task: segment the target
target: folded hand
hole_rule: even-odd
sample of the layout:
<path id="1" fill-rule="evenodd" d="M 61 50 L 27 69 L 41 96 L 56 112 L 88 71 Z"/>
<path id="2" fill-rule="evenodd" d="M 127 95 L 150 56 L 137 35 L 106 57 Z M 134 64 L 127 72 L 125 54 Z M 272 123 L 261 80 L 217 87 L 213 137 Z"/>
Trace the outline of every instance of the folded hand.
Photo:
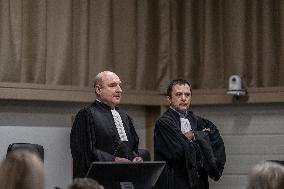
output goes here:
<path id="1" fill-rule="evenodd" d="M 131 161 L 134 162 L 143 162 L 143 161 L 142 157 L 136 157 Z"/>

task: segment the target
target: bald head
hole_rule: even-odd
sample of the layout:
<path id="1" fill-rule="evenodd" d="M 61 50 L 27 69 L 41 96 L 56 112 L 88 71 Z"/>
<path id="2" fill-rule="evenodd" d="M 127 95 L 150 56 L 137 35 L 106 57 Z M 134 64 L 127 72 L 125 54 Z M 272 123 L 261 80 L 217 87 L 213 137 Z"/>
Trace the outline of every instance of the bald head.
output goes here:
<path id="1" fill-rule="evenodd" d="M 99 73 L 98 73 L 95 78 L 94 84 L 94 88 L 96 88 L 97 85 L 102 85 L 103 83 L 104 78 L 105 78 L 109 75 L 116 75 L 118 77 L 116 74 L 110 71 L 103 71 Z"/>
<path id="2" fill-rule="evenodd" d="M 95 77 L 94 86 L 97 98 L 99 100 L 113 108 L 120 103 L 121 96 L 122 90 L 120 86 L 121 82 L 120 78 L 114 73 L 110 71 L 104 71 L 102 72 L 101 72 Z"/>

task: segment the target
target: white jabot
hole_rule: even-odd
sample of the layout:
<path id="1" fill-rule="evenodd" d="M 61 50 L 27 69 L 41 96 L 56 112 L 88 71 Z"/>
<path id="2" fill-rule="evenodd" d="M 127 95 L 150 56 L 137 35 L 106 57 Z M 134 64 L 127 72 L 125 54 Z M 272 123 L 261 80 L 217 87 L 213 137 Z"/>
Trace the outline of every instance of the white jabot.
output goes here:
<path id="1" fill-rule="evenodd" d="M 181 130 L 183 134 L 184 134 L 192 130 L 191 125 L 188 119 L 186 118 L 182 118 L 181 116 L 180 120 L 181 124 Z"/>
<path id="2" fill-rule="evenodd" d="M 119 136 L 122 142 L 123 141 L 128 141 L 128 139 L 125 131 L 124 128 L 122 120 L 120 114 L 114 109 L 115 110 L 111 110 L 111 114 L 112 113 L 116 128 L 118 132 Z"/>

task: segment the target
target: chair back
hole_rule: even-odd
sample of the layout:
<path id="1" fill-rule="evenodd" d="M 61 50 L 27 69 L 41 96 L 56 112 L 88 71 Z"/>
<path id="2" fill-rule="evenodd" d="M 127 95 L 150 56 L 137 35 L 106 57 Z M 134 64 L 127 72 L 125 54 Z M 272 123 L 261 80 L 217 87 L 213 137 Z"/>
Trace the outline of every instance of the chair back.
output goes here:
<path id="1" fill-rule="evenodd" d="M 7 151 L 7 155 L 11 152 L 18 149 L 22 149 L 30 151 L 35 153 L 40 157 L 43 162 L 44 160 L 44 149 L 42 145 L 29 143 L 13 143 L 9 145 Z"/>

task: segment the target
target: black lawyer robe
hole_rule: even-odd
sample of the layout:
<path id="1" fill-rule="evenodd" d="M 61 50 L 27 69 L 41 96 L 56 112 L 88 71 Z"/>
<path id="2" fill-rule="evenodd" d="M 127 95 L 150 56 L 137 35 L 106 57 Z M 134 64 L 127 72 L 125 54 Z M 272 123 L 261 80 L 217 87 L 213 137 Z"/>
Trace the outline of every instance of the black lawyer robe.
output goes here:
<path id="1" fill-rule="evenodd" d="M 220 179 L 226 159 L 224 144 L 218 130 L 214 124 L 207 120 L 194 115 L 191 111 L 186 117 L 190 122 L 194 133 L 197 139 L 193 142 L 190 141 L 182 134 L 180 126 L 180 118 L 179 114 L 170 108 L 157 120 L 154 132 L 154 144 L 155 160 L 160 161 L 166 161 L 167 165 L 158 182 L 156 188 L 161 189 L 205 189 L 209 188 L 208 179 L 208 175 L 215 180 Z M 202 130 L 205 128 L 210 128 L 210 133 L 208 137 Z"/>
<path id="2" fill-rule="evenodd" d="M 115 156 L 122 157 L 132 160 L 136 156 L 138 148 L 139 139 L 132 122 L 131 118 L 125 113 L 117 108 L 116 109 L 119 113 L 121 117 L 123 124 L 128 140 L 128 142 L 121 142 L 114 122 L 110 107 L 96 100 L 95 102 L 79 111 L 77 114 L 71 130 L 70 139 L 70 144 L 71 152 L 73 160 L 73 178 L 85 177 L 90 165 L 94 161 L 114 161 Z"/>

